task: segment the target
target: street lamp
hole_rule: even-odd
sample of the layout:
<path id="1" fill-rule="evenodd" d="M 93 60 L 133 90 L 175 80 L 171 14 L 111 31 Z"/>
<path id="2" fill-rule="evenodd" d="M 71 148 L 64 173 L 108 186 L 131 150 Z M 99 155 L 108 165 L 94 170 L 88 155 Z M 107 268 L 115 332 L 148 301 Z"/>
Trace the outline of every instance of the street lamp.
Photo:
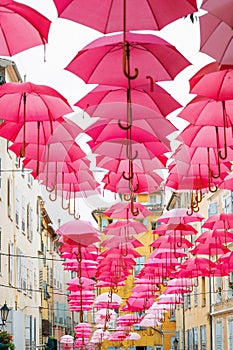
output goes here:
<path id="1" fill-rule="evenodd" d="M 178 344 L 179 342 L 176 337 L 173 342 L 174 348 L 176 350 L 178 349 Z"/>
<path id="2" fill-rule="evenodd" d="M 10 310 L 7 305 L 5 301 L 5 304 L 1 307 L 0 312 L 1 310 L 1 315 L 2 325 L 4 326 L 7 320 L 8 316 Z"/>

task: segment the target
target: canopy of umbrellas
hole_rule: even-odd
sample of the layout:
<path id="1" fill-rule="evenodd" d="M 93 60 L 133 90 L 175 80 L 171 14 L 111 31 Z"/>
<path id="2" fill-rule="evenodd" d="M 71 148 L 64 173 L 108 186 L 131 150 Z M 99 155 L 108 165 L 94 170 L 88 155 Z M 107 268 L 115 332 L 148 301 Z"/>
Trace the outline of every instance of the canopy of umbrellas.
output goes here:
<path id="1" fill-rule="evenodd" d="M 83 47 L 65 69 L 83 79 L 86 84 L 99 84 L 95 88 L 75 104 L 91 117 L 98 117 L 97 121 L 84 130 L 64 116 L 73 111 L 67 100 L 51 87 L 28 83 L 6 83 L 0 86 L 0 106 L 2 123 L 0 127 L 0 136 L 12 142 L 10 149 L 23 159 L 23 166 L 32 170 L 33 176 L 43 182 L 50 194 L 50 199 L 54 202 L 61 195 L 63 208 L 78 219 L 75 198 L 96 194 L 101 190 L 90 169 L 90 162 L 76 140 L 78 136 L 84 132 L 92 138 L 88 143 L 92 151 L 96 156 L 96 166 L 107 171 L 102 181 L 104 188 L 113 192 L 127 194 L 131 204 L 131 211 L 136 217 L 138 212 L 134 207 L 135 195 L 142 193 L 152 193 L 164 186 L 174 191 L 190 191 L 191 197 L 189 215 L 199 210 L 199 205 L 204 191 L 216 191 L 218 186 L 223 188 L 232 189 L 231 162 L 233 158 L 232 147 L 232 34 L 231 2 L 224 0 L 220 4 L 206 0 L 202 2 L 201 9 L 209 12 L 203 15 L 198 8 L 195 0 L 179 0 L 174 8 L 174 1 L 161 1 L 155 4 L 151 1 L 137 1 L 125 0 L 113 6 L 106 0 L 98 11 L 92 11 L 97 8 L 94 0 L 87 0 L 84 7 L 82 0 L 54 1 L 58 16 L 90 27 L 107 35 L 101 37 Z M 217 60 L 197 72 L 190 80 L 190 92 L 198 95 L 177 115 L 191 124 L 176 138 L 182 144 L 171 154 L 170 135 L 178 129 L 166 118 L 170 113 L 182 106 L 156 82 L 172 80 L 191 63 L 170 43 L 153 34 L 143 34 L 130 31 L 145 30 L 156 30 L 158 34 L 166 25 L 182 17 L 190 17 L 186 20 L 200 17 L 201 50 Z M 47 43 L 51 22 L 47 18 L 28 6 L 12 1 L 0 0 L 1 27 L 3 35 L 0 36 L 0 55 L 12 56 L 31 47 Z M 160 170 L 165 168 L 170 154 L 169 175 L 165 182 Z"/>
<path id="2" fill-rule="evenodd" d="M 63 264 L 66 270 L 75 271 L 78 276 L 67 282 L 70 293 L 68 298 L 70 310 L 80 313 L 80 323 L 75 327 L 76 335 L 76 346 L 86 345 L 90 343 L 100 344 L 106 339 L 111 341 L 136 340 L 140 338 L 139 334 L 135 334 L 133 326 L 150 327 L 155 327 L 162 324 L 168 311 L 172 314 L 177 304 L 183 304 L 185 294 L 190 293 L 197 284 L 198 277 L 203 276 L 207 277 L 226 276 L 232 271 L 233 254 L 226 245 L 233 242 L 233 234 L 229 231 L 233 226 L 233 214 L 217 214 L 204 221 L 202 228 L 207 229 L 194 240 L 194 244 L 186 238 L 197 235 L 197 231 L 191 223 L 203 222 L 203 218 L 199 213 L 195 213 L 191 216 L 187 215 L 186 209 L 172 209 L 156 220 L 161 224 L 152 232 L 157 236 L 150 244 L 152 251 L 138 273 L 135 273 L 137 259 L 141 256 L 136 249 L 142 246 L 141 241 L 137 238 L 147 234 L 147 228 L 137 219 L 127 218 L 131 208 L 129 203 L 119 203 L 109 208 L 103 214 L 114 220 L 103 231 L 105 237 L 101 239 L 101 234 L 90 222 L 81 220 L 73 220 L 63 225 L 56 232 L 61 235 L 60 240 L 63 244 L 60 249 L 61 255 L 65 260 Z M 84 311 L 92 310 L 93 306 L 96 310 L 95 319 L 97 330 L 93 331 L 88 323 L 83 322 Z M 124 301 L 117 293 L 126 284 L 132 283 L 131 295 Z M 152 214 L 142 204 L 137 204 L 139 218 L 144 218 Z M 96 288 L 106 288 L 107 291 L 96 296 Z M 130 282 L 128 277 L 134 274 L 134 280 Z M 108 331 L 114 329 L 114 333 Z"/>

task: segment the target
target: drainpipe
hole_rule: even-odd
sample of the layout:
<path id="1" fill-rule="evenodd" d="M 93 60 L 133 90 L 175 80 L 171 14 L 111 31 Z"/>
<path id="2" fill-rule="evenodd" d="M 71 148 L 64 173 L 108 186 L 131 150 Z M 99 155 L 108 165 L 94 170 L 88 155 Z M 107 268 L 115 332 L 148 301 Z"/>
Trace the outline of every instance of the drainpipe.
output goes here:
<path id="1" fill-rule="evenodd" d="M 210 327 L 210 350 L 213 350 L 213 324 L 212 307 L 212 290 L 211 281 L 211 277 L 209 277 L 209 311 Z"/>
<path id="2" fill-rule="evenodd" d="M 183 302 L 183 306 L 182 310 L 183 314 L 183 330 L 182 334 L 183 340 L 183 350 L 185 350 L 186 346 L 185 335 L 186 330 L 185 329 L 185 302 Z M 184 294 L 183 296 L 183 301 L 184 299 Z"/>

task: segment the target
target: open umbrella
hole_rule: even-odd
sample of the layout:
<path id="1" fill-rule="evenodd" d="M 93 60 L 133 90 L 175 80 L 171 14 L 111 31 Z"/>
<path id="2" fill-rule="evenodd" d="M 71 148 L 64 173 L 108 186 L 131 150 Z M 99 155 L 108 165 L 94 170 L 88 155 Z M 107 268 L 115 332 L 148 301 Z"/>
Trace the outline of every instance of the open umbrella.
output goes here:
<path id="1" fill-rule="evenodd" d="M 20 52 L 33 47 L 40 45 L 45 45 L 48 40 L 48 35 L 51 23 L 47 18 L 38 12 L 34 9 L 28 6 L 18 2 L 11 0 L 1 0 L 0 5 L 0 20 L 1 24 L 0 37 L 0 54 L 3 56 L 12 56 Z"/>
<path id="2" fill-rule="evenodd" d="M 113 218 L 132 219 L 135 215 L 132 214 L 131 207 L 131 203 L 127 202 L 121 202 L 111 206 L 108 210 L 104 211 L 104 213 L 103 214 L 109 217 Z M 134 206 L 134 210 L 136 210 L 138 212 L 137 217 L 140 218 L 144 218 L 153 214 L 143 205 L 139 203 L 135 203 Z"/>
<path id="3" fill-rule="evenodd" d="M 171 44 L 160 38 L 150 34 L 138 34 L 127 32 L 126 39 L 130 53 L 130 65 L 137 67 L 139 73 L 137 79 L 131 80 L 131 87 L 145 85 L 148 81 L 147 76 L 153 77 L 153 81 L 171 80 L 182 70 L 190 64 Z M 81 50 L 65 69 L 77 75 L 87 83 L 93 83 L 110 85 L 128 87 L 128 82 L 122 70 L 122 54 L 124 46 L 123 38 L 123 34 L 116 34 L 96 39 Z"/>
<path id="4" fill-rule="evenodd" d="M 222 66 L 227 66 L 232 65 L 232 49 L 233 43 L 232 38 L 232 25 L 230 25 L 211 13 L 208 13 L 200 17 L 200 32 L 201 36 L 200 51 L 207 54 L 212 57 Z"/>
<path id="5" fill-rule="evenodd" d="M 173 1 L 157 1 L 155 2 L 151 0 L 136 1 L 121 1 L 116 4 L 108 0 L 102 2 L 101 8 L 98 7 L 98 1 L 95 0 L 87 1 L 84 7 L 82 1 L 78 0 L 54 0 L 58 12 L 58 16 L 77 22 L 95 29 L 103 33 L 117 32 L 123 30 L 123 18 L 125 15 L 125 31 L 131 30 L 150 29 L 157 30 L 162 28 L 169 23 L 190 13 L 197 11 L 196 1 L 192 0 L 178 0 L 175 7 Z M 92 11 L 97 8 L 99 11 Z M 143 12 L 143 19 L 141 15 Z"/>
<path id="6" fill-rule="evenodd" d="M 26 136 L 26 128 L 27 122 L 38 122 L 38 130 L 41 121 L 48 121 L 50 124 L 50 133 L 53 134 L 53 122 L 66 114 L 70 113 L 73 111 L 66 99 L 58 92 L 54 89 L 48 86 L 34 84 L 29 82 L 23 83 L 7 83 L 0 86 L 0 101 L 1 117 L 5 122 L 8 121 L 23 124 L 23 138 L 22 147 L 20 152 L 21 156 L 25 156 L 25 148 L 27 139 Z"/>
<path id="7" fill-rule="evenodd" d="M 97 117 L 109 119 L 118 119 L 120 113 L 123 120 L 127 115 L 127 89 L 122 87 L 99 85 L 81 99 L 74 104 L 82 109 L 87 113 L 93 117 Z M 142 105 L 146 108 L 146 113 L 143 113 L 143 118 L 153 117 L 155 112 L 164 117 L 181 106 L 169 93 L 158 85 L 154 84 L 151 90 L 147 85 L 137 87 L 131 89 L 131 105 L 133 117 L 134 120 L 138 119 L 142 119 Z"/>

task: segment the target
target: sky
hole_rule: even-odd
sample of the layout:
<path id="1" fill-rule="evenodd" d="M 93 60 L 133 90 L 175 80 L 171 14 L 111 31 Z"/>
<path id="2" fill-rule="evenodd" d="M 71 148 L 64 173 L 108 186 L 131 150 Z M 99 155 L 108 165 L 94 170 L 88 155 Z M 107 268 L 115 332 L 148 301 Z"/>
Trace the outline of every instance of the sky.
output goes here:
<path id="1" fill-rule="evenodd" d="M 69 102 L 71 106 L 95 86 L 86 84 L 78 77 L 64 69 L 77 53 L 81 49 L 86 45 L 95 39 L 102 36 L 102 34 L 90 28 L 78 24 L 65 19 L 58 19 L 56 10 L 52 0 L 18 0 L 21 2 L 34 8 L 46 16 L 53 22 L 51 26 L 49 37 L 49 42 L 46 48 L 46 62 L 44 62 L 44 50 L 43 46 L 32 48 L 16 55 L 11 58 L 16 64 L 22 77 L 25 76 L 25 80 L 38 84 L 48 85 L 59 91 Z M 188 79 L 200 68 L 212 60 L 206 55 L 199 52 L 199 33 L 198 20 L 193 23 L 188 18 L 181 19 L 167 26 L 159 32 L 152 32 L 156 35 L 161 36 L 175 46 L 192 64 L 176 77 L 173 82 L 160 83 L 169 92 L 184 106 L 192 97 L 189 93 L 189 88 Z M 82 219 L 92 220 L 91 211 L 97 207 L 106 206 L 110 206 L 115 200 L 115 196 L 106 196 L 84 200 L 84 205 L 79 203 Z M 171 119 L 177 128 L 183 128 L 179 119 L 175 118 L 173 114 Z M 53 202 L 51 207 L 54 212 L 54 217 L 57 217 L 57 209 L 58 203 Z M 83 126 L 87 124 L 90 120 L 86 118 L 82 118 Z M 63 216 L 62 220 L 67 220 L 67 216 Z M 77 113 L 80 117 L 80 111 L 76 108 Z M 49 206 L 49 201 L 46 200 Z"/>

